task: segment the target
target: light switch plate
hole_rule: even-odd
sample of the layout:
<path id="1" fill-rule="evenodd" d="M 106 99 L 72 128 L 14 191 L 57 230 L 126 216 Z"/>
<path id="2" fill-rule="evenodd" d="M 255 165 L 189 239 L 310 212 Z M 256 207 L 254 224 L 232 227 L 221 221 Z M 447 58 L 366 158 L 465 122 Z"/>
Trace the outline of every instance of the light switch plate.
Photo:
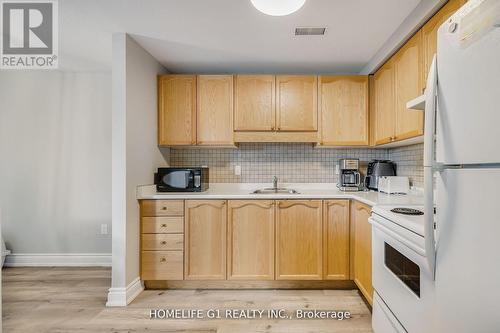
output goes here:
<path id="1" fill-rule="evenodd" d="M 101 224 L 101 235 L 107 235 L 108 233 L 108 225 L 106 224 Z"/>
<path id="2" fill-rule="evenodd" d="M 234 172 L 235 175 L 240 176 L 241 174 L 241 166 L 239 165 L 235 165 Z"/>

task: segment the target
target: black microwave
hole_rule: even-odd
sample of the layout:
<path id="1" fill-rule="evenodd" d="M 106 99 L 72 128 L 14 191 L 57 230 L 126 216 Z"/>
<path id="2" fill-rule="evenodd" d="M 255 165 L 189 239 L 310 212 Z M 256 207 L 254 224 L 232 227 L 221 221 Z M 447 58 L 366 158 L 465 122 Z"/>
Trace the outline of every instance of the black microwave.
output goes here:
<path id="1" fill-rule="evenodd" d="M 175 168 L 169 167 L 167 168 L 158 168 L 158 172 L 155 175 L 155 183 L 157 192 L 201 192 L 206 191 L 209 187 L 209 168 L 204 167 L 184 168 Z"/>

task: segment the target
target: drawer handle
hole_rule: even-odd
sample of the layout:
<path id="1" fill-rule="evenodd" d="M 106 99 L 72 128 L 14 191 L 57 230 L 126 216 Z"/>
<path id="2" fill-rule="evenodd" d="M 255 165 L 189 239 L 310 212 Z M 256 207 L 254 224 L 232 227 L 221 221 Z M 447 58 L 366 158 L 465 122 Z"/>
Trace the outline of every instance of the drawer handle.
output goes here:
<path id="1" fill-rule="evenodd" d="M 165 210 L 167 210 L 167 208 L 168 207 L 164 206 L 160 209 Z"/>
<path id="2" fill-rule="evenodd" d="M 161 241 L 161 245 L 165 245 L 168 243 L 165 241 Z"/>
<path id="3" fill-rule="evenodd" d="M 160 258 L 160 262 L 166 262 L 167 261 L 165 257 L 161 257 L 163 258 Z"/>
<path id="4" fill-rule="evenodd" d="M 162 229 L 163 228 L 166 228 L 167 226 L 167 224 L 161 224 Z"/>

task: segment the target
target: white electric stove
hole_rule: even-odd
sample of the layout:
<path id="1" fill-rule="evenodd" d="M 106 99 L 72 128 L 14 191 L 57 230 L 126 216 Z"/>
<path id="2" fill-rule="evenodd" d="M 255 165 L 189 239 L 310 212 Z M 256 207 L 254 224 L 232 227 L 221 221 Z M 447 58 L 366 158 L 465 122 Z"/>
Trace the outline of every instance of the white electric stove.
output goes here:
<path id="1" fill-rule="evenodd" d="M 374 299 L 372 324 L 375 333 L 385 333 L 426 332 L 432 323 L 432 315 L 430 311 L 432 307 L 433 290 L 434 286 L 431 273 L 425 255 L 423 206 L 378 205 L 374 207 L 370 221 L 372 225 L 372 259 L 373 285 L 375 292 Z M 423 215 L 408 215 L 404 213 L 419 214 Z"/>

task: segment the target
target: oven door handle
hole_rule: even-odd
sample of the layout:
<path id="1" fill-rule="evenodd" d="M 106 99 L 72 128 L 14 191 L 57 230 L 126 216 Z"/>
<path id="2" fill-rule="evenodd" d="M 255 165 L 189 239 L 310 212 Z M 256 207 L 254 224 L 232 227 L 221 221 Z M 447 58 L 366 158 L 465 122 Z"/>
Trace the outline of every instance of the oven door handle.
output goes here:
<path id="1" fill-rule="evenodd" d="M 416 246 L 405 238 L 396 233 L 377 221 L 377 220 L 371 217 L 370 216 L 369 221 L 369 222 L 374 228 L 378 229 L 385 234 L 389 236 L 395 240 L 401 243 L 415 252 L 421 256 L 424 257 L 426 256 L 425 250 L 422 248 Z"/>

